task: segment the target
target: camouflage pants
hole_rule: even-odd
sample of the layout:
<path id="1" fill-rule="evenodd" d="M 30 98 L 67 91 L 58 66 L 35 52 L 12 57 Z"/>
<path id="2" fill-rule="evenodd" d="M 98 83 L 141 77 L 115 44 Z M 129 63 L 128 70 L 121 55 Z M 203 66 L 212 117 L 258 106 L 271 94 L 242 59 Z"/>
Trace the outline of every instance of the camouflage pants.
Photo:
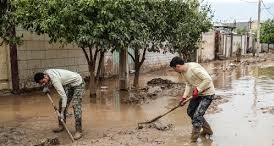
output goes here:
<path id="1" fill-rule="evenodd" d="M 85 85 L 84 80 L 80 85 L 76 86 L 72 86 L 74 87 L 68 85 L 64 86 L 64 89 L 66 93 L 68 99 L 67 100 L 67 105 L 64 112 L 64 122 L 66 122 L 66 116 L 67 110 L 70 104 L 71 103 L 72 103 L 73 111 L 74 111 L 75 125 L 76 131 L 82 132 L 82 108 L 81 110 L 82 104 L 82 97 L 85 91 Z M 59 102 L 59 112 L 61 112 L 62 99 L 60 99 Z M 59 125 L 61 125 L 61 121 L 59 119 Z"/>
<path id="2" fill-rule="evenodd" d="M 189 115 L 192 120 L 192 125 L 195 127 L 202 127 L 205 121 L 205 118 L 203 117 L 207 109 L 211 103 L 214 97 L 214 95 L 209 95 L 207 96 L 200 96 L 196 98 L 190 100 L 190 102 L 187 110 L 187 114 Z"/>

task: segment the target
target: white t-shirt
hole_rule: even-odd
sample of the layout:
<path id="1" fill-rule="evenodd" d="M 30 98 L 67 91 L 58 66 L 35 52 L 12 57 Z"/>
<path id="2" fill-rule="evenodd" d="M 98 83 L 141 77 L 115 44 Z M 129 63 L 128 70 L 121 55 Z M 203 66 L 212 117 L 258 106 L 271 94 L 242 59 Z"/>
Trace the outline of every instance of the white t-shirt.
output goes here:
<path id="1" fill-rule="evenodd" d="M 61 96 L 62 100 L 62 107 L 66 107 L 67 101 L 67 96 L 63 87 L 63 86 L 68 85 L 72 86 L 77 86 L 81 84 L 82 82 L 82 77 L 78 73 L 62 69 L 49 69 L 44 71 L 44 73 L 48 75 L 52 84 L 55 88 L 59 95 Z"/>

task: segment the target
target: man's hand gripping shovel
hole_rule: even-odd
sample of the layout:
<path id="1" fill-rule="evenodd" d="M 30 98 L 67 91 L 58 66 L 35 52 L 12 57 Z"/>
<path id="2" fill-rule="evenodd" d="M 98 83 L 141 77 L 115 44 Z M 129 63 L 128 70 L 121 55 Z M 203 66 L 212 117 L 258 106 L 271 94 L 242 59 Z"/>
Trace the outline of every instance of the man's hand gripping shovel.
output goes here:
<path id="1" fill-rule="evenodd" d="M 163 114 L 156 117 L 148 121 L 144 122 L 139 122 L 138 125 L 138 129 L 142 129 L 144 127 L 141 125 L 145 124 L 149 124 L 154 122 L 158 120 L 171 112 L 180 107 L 185 105 L 188 101 L 189 101 L 194 97 L 190 96 L 192 97 L 186 98 L 187 99 L 180 101 L 182 102 L 178 102 L 180 103 L 168 111 Z M 202 93 L 209 89 L 208 87 L 207 89 L 203 90 Z"/>

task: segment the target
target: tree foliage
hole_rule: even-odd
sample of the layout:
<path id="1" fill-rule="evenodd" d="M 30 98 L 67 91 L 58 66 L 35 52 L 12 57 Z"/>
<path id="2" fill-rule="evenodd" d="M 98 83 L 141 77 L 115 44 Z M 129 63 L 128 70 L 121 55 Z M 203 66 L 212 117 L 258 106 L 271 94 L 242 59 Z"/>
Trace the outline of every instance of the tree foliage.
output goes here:
<path id="1" fill-rule="evenodd" d="M 167 35 L 169 37 L 168 41 L 171 49 L 170 51 L 172 52 L 176 52 L 181 55 L 184 56 L 185 59 L 189 59 L 191 55 L 192 54 L 198 49 L 199 43 L 201 40 L 201 36 L 203 32 L 207 32 L 212 26 L 211 20 L 212 18 L 210 6 L 206 4 L 201 5 L 197 0 L 188 0 L 184 1 L 171 1 L 171 3 L 168 7 L 168 11 L 173 11 L 174 15 L 167 17 L 170 21 L 168 24 L 170 25 L 170 30 Z M 170 17 L 173 19 L 169 19 Z"/>
<path id="2" fill-rule="evenodd" d="M 245 28 L 237 28 L 236 31 L 238 35 L 244 35 L 248 33 L 248 30 Z"/>
<path id="3" fill-rule="evenodd" d="M 129 54 L 135 63 L 135 68 L 136 72 L 135 77 L 134 84 L 138 85 L 138 79 L 140 68 L 144 61 L 147 51 L 158 52 L 164 52 L 169 51 L 186 56 L 193 54 L 197 48 L 201 37 L 202 32 L 208 31 L 212 25 L 210 9 L 209 5 L 201 5 L 198 0 L 45 0 L 12 0 L 12 5 L 15 11 L 10 14 L 13 19 L 1 18 L 0 23 L 2 29 L 4 23 L 16 20 L 16 24 L 18 24 L 25 29 L 40 34 L 48 34 L 51 42 L 58 42 L 64 44 L 73 43 L 83 50 L 88 63 L 91 80 L 91 87 L 94 83 L 96 62 L 99 58 L 99 64 L 102 64 L 102 58 L 105 52 L 130 48 L 134 49 L 134 54 Z"/>
<path id="4" fill-rule="evenodd" d="M 13 45 L 20 44 L 21 42 L 20 37 L 17 36 L 13 34 L 13 28 L 18 24 L 17 21 L 15 13 L 14 15 L 15 8 L 12 2 L 13 1 L 5 0 L 1 0 L 0 3 L 0 38 L 1 38 L 0 42 L 0 46 L 4 44 L 9 44 Z"/>
<path id="5" fill-rule="evenodd" d="M 268 20 L 262 24 L 261 28 L 260 39 L 262 43 L 273 44 L 274 42 L 274 20 L 272 19 L 273 20 Z"/>

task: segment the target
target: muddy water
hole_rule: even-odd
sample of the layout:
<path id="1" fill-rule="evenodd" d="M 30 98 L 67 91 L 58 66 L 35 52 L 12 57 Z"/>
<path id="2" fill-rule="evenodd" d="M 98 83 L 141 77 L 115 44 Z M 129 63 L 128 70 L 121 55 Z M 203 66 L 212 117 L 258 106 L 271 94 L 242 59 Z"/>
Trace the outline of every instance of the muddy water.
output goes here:
<path id="1" fill-rule="evenodd" d="M 206 117 L 211 125 L 215 133 L 211 139 L 199 139 L 198 144 L 189 144 L 189 138 L 191 127 L 191 123 L 186 114 L 186 107 L 181 108 L 160 120 L 170 123 L 174 125 L 173 129 L 166 131 L 161 131 L 153 129 L 145 129 L 137 130 L 137 122 L 148 120 L 163 113 L 177 104 L 177 97 L 167 96 L 159 97 L 146 104 L 120 104 L 121 99 L 130 98 L 131 93 L 121 92 L 117 92 L 118 83 L 114 80 L 106 80 L 102 85 L 108 88 L 99 88 L 97 92 L 98 96 L 96 99 L 85 96 L 83 99 L 83 117 L 84 137 L 74 144 L 70 144 L 70 141 L 65 133 L 53 134 L 50 130 L 56 126 L 56 117 L 50 104 L 46 96 L 39 93 L 33 93 L 17 96 L 6 96 L 0 98 L 0 143 L 3 145 L 30 145 L 37 142 L 41 139 L 47 137 L 58 136 L 62 145 L 96 145 L 100 146 L 107 145 L 134 145 L 147 146 L 151 145 L 174 146 L 189 145 L 208 146 L 213 145 L 224 146 L 239 145 L 254 146 L 261 145 L 266 146 L 274 144 L 274 123 L 273 125 L 274 117 L 273 113 L 274 109 L 274 68 L 272 62 L 266 62 L 255 65 L 242 65 L 227 71 L 226 69 L 230 62 L 217 62 L 213 63 L 203 64 L 214 78 L 214 83 L 217 89 L 216 94 L 226 98 L 229 102 L 218 105 L 221 109 L 218 113 L 207 113 Z M 145 86 L 146 82 L 156 77 L 177 81 L 177 74 L 169 70 L 162 70 L 155 72 L 146 74 L 142 74 L 140 82 L 141 86 Z M 67 119 L 69 128 L 74 133 L 73 116 Z M 52 95 L 57 104 L 57 94 Z M 68 112 L 72 113 L 71 107 Z"/>

